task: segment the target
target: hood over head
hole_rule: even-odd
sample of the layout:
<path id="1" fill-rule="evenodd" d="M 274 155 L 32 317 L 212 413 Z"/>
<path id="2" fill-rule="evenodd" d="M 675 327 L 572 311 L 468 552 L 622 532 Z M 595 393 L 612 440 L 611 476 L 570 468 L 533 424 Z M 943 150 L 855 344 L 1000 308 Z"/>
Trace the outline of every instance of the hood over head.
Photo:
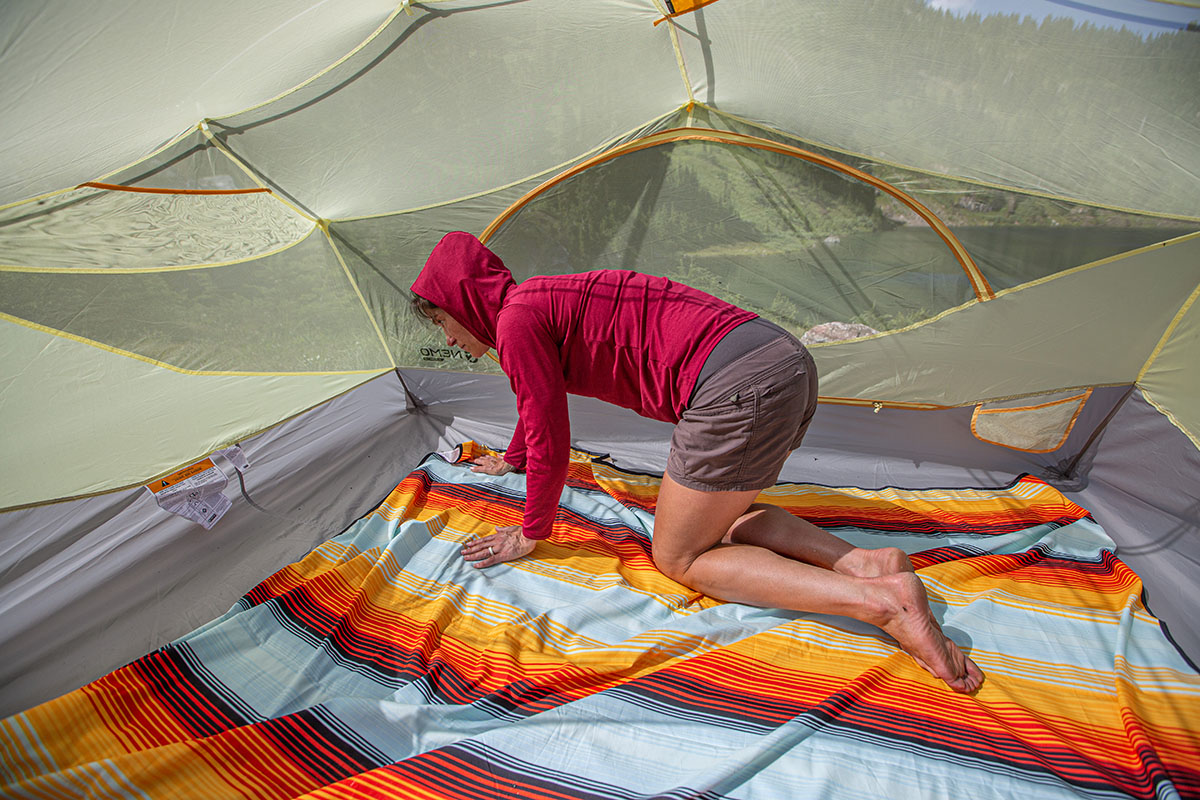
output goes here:
<path id="1" fill-rule="evenodd" d="M 497 316 L 506 293 L 517 284 L 500 258 L 470 233 L 453 232 L 444 236 L 431 253 L 418 277 L 411 287 L 413 292 L 442 309 L 482 343 L 491 348 L 495 347 Z"/>

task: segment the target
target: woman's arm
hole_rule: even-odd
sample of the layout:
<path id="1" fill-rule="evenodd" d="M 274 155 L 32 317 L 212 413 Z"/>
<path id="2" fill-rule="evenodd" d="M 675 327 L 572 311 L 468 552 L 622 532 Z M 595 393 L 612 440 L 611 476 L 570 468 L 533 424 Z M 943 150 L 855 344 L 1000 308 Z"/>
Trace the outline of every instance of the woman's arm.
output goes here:
<path id="1" fill-rule="evenodd" d="M 508 447 L 504 455 L 503 460 L 517 470 L 523 470 L 527 462 L 527 447 L 525 435 L 525 428 L 522 420 L 519 416 L 516 426 Z"/>
<path id="2" fill-rule="evenodd" d="M 569 461 L 570 434 L 566 387 L 558 347 L 543 315 L 535 309 L 521 305 L 506 306 L 499 322 L 497 336 L 502 367 L 508 376 L 517 400 L 518 430 L 523 436 L 527 482 L 523 535 L 530 539 L 543 539 L 549 536 L 565 480 Z"/>

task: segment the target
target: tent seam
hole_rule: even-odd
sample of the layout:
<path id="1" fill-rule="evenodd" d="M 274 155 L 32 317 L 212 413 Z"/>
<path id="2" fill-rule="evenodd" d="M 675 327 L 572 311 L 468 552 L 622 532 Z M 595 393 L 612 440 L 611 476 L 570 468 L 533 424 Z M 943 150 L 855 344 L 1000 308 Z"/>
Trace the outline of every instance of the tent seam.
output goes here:
<path id="1" fill-rule="evenodd" d="M 401 1 L 397 6 L 379 26 L 365 39 L 344 55 L 323 69 L 292 87 L 266 100 L 235 112 L 215 119 L 226 120 L 248 113 L 276 102 L 291 94 L 295 93 L 328 73 L 358 53 L 390 26 L 399 14 L 404 11 L 409 4 Z M 423 0 L 427 2 L 444 2 L 447 0 Z"/>
<path id="2" fill-rule="evenodd" d="M 255 171 L 250 168 L 243 160 L 238 157 L 217 137 L 211 131 L 208 124 L 209 120 L 205 119 L 200 123 L 199 128 L 204 136 L 223 154 L 239 168 L 259 186 L 265 188 L 269 188 L 258 175 Z M 280 192 L 270 191 L 271 196 L 299 215 L 310 220 L 319 225 L 321 221 L 315 216 L 307 212 L 283 197 L 280 193 L 287 193 L 280 187 L 276 187 Z"/>
<path id="3" fill-rule="evenodd" d="M 62 267 L 42 267 L 0 264 L 0 273 L 66 274 L 119 275 L 145 274 L 212 269 L 241 264 L 279 254 L 305 242 L 320 226 L 315 223 L 304 235 L 293 241 L 274 249 L 231 261 L 169 266 L 134 268 Z"/>
<path id="4" fill-rule="evenodd" d="M 1200 436 L 1195 435 L 1186 427 L 1182 423 L 1172 412 L 1163 406 L 1156 400 L 1146 388 L 1138 384 L 1138 388 L 1143 398 L 1161 414 L 1185 436 L 1200 451 Z"/>
<path id="5" fill-rule="evenodd" d="M 59 329 L 53 328 L 0 311 L 0 320 L 10 322 L 24 327 L 108 352 L 114 355 L 125 357 L 169 370 L 181 374 L 197 376 L 240 377 L 283 377 L 322 376 L 372 374 L 390 370 L 394 367 L 385 367 L 351 370 L 305 371 L 275 371 L 193 370 L 177 366 Z"/>
<path id="6" fill-rule="evenodd" d="M 1193 0 L 1152 0 L 1152 2 L 1156 2 L 1164 4 L 1196 9 L 1200 9 L 1200 3 L 1198 3 Z"/>
<path id="7" fill-rule="evenodd" d="M 332 238 L 329 229 L 329 224 L 328 220 L 322 220 L 319 224 L 327 242 L 333 251 L 347 279 L 350 283 L 364 311 L 377 335 L 392 368 L 396 370 L 397 366 L 386 338 L 360 289 L 343 257 Z"/>
<path id="8" fill-rule="evenodd" d="M 146 161 L 163 152 L 199 130 L 199 122 L 170 139 L 165 143 L 147 154 L 140 157 L 136 160 L 114 170 L 102 174 L 95 179 L 102 182 L 105 178 L 118 174 Z M 76 189 L 82 184 L 76 184 L 6 204 L 0 206 L 0 212 L 24 204 L 41 201 Z"/>
<path id="9" fill-rule="evenodd" d="M 1066 269 L 1059 272 L 1029 281 L 997 292 L 997 297 L 1004 296 L 1026 290 L 1062 278 L 1123 260 L 1129 257 L 1142 254 L 1157 249 L 1175 245 L 1200 237 L 1200 231 L 1183 235 L 1149 245 L 1115 254 L 1111 256 Z"/>
<path id="10" fill-rule="evenodd" d="M 409 16 L 413 16 L 412 10 L 415 0 L 402 0 L 381 24 L 365 39 L 344 55 L 326 67 L 289 89 L 283 91 L 273 97 L 235 112 L 212 119 L 219 120 L 227 120 L 272 104 L 300 90 L 328 73 L 357 54 L 388 28 L 402 12 Z M 416 5 L 424 6 L 435 3 L 450 2 L 454 0 L 420 0 Z"/>
<path id="11" fill-rule="evenodd" d="M 1149 403 L 1173 425 L 1195 446 L 1196 450 L 1200 450 L 1200 438 L 1184 425 L 1182 421 L 1162 405 L 1153 397 L 1153 393 L 1144 386 L 1141 382 L 1168 342 L 1178 326 L 1200 295 L 1200 284 L 1198 284 L 1179 309 L 1159 340 L 1157 346 L 1150 355 L 1138 375 L 1136 385 L 1141 392 L 1141 396 Z"/>
<path id="12" fill-rule="evenodd" d="M 1198 284 L 1181 306 L 1168 325 L 1156 346 L 1139 372 L 1135 381 L 1139 383 L 1143 380 L 1150 368 L 1161 352 L 1179 324 L 1200 295 L 1200 284 Z"/>

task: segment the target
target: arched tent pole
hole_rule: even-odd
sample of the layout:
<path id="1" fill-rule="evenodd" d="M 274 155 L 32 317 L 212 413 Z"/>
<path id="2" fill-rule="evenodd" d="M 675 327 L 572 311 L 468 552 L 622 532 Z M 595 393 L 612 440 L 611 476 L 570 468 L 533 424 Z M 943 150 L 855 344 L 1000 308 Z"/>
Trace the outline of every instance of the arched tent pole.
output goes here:
<path id="1" fill-rule="evenodd" d="M 995 298 L 994 291 L 964 247 L 939 217 L 910 195 L 882 180 L 863 171 L 823 155 L 788 145 L 753 136 L 699 128 L 674 128 L 634 140 L 592 158 L 544 182 L 523 196 L 492 221 L 478 238 L 485 243 L 506 222 L 527 204 L 552 187 L 592 167 L 623 155 L 661 145 L 682 141 L 706 141 L 754 148 L 796 157 L 842 173 L 864 182 L 890 195 L 908 207 L 925 221 L 949 247 L 966 274 L 978 301 L 986 301 Z"/>

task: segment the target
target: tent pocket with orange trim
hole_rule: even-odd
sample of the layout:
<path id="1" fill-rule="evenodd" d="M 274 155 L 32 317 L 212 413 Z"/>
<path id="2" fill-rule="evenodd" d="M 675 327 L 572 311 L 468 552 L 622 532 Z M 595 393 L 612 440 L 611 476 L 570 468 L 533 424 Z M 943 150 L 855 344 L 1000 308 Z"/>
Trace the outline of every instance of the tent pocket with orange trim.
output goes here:
<path id="1" fill-rule="evenodd" d="M 1007 401 L 981 403 L 976 406 L 972 418 L 971 429 L 976 438 L 989 443 L 1026 452 L 1041 453 L 1054 451 L 1064 444 L 1092 391 L 1089 387 L 1086 391 L 1061 392 L 1047 395 L 1042 403 L 1030 404 L 1030 398 Z"/>

